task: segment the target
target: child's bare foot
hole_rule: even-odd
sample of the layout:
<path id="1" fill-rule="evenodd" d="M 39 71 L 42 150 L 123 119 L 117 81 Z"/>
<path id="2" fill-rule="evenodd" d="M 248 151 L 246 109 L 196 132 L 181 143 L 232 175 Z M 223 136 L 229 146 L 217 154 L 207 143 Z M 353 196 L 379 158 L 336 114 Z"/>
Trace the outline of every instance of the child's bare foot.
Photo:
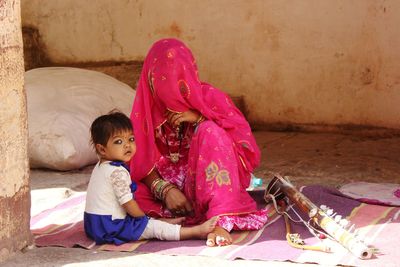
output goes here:
<path id="1" fill-rule="evenodd" d="M 233 242 L 231 235 L 223 228 L 219 226 L 216 226 L 214 230 L 208 234 L 207 238 L 206 245 L 211 247 L 214 246 L 223 246 L 232 244 L 232 240 Z"/>
<path id="2" fill-rule="evenodd" d="M 201 239 L 206 239 L 208 234 L 213 231 L 216 227 L 216 224 L 218 220 L 218 216 L 216 216 L 211 218 L 203 223 L 202 224 L 191 227 L 182 227 L 181 230 L 180 236 L 181 240 L 186 239 L 194 238 Z"/>
<path id="3" fill-rule="evenodd" d="M 185 217 L 177 217 L 175 218 L 159 218 L 158 220 L 166 222 L 172 224 L 177 224 L 181 225 L 185 220 Z"/>

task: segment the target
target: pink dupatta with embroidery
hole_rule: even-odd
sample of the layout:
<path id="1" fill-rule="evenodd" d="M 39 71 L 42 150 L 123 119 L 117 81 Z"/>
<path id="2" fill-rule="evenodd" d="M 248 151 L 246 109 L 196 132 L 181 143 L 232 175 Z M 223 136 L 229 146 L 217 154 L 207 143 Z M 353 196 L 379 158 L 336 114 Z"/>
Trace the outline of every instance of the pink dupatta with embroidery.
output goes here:
<path id="1" fill-rule="evenodd" d="M 137 151 L 130 163 L 132 179 L 138 182 L 152 171 L 161 156 L 155 142 L 155 130 L 166 121 L 166 111 L 184 112 L 189 109 L 197 110 L 208 120 L 214 123 L 226 133 L 233 154 L 232 158 L 235 162 L 235 168 L 239 168 L 237 182 L 230 185 L 239 188 L 229 190 L 246 195 L 245 189 L 250 183 L 250 174 L 259 163 L 260 157 L 260 152 L 253 136 L 248 122 L 226 94 L 212 86 L 199 80 L 197 67 L 191 51 L 181 42 L 175 39 L 164 39 L 155 43 L 151 48 L 145 60 L 137 88 L 136 95 L 131 115 L 137 147 Z M 189 154 L 198 155 L 202 140 L 196 142 L 192 141 Z M 223 156 L 217 154 L 225 151 L 201 151 L 201 157 L 207 159 L 208 157 Z M 207 173 L 214 170 L 212 165 L 207 165 L 209 169 L 190 170 L 203 176 L 205 181 Z M 251 212 L 255 211 L 255 204 L 252 203 L 237 212 L 246 211 Z M 205 141 L 218 144 L 218 134 L 214 140 Z M 217 215 L 221 212 L 217 208 L 210 215 Z M 239 203 L 225 203 L 224 206 L 235 205 Z M 250 197 L 244 196 L 247 202 L 251 203 Z M 198 159 L 189 159 L 189 165 Z M 197 196 L 192 196 L 192 200 L 200 200 Z M 209 129 L 214 128 L 209 124 Z M 214 138 L 211 135 L 206 138 Z M 229 169 L 233 167 L 225 166 Z M 237 200 L 242 201 L 242 197 Z"/>
<path id="2" fill-rule="evenodd" d="M 146 176 L 153 168 L 160 155 L 154 141 L 154 130 L 167 120 L 165 114 L 167 110 L 181 112 L 191 109 L 198 110 L 206 118 L 213 121 L 227 132 L 234 142 L 237 152 L 249 173 L 259 164 L 260 152 L 252 134 L 248 123 L 244 117 L 234 105 L 226 94 L 210 85 L 199 80 L 197 67 L 191 51 L 181 42 L 175 39 L 165 39 L 157 42 L 152 46 L 145 60 L 137 88 L 136 95 L 131 115 L 137 146 L 137 152 L 131 162 L 133 180 L 139 180 Z M 243 177 L 243 186 L 248 186 L 250 176 Z M 149 85 L 152 78 L 153 86 Z"/>

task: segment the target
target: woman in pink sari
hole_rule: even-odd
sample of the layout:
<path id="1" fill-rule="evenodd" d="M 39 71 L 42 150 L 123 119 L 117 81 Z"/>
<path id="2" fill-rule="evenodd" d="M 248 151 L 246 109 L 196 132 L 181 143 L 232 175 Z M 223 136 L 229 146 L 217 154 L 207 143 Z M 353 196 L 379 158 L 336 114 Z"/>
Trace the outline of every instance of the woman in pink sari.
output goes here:
<path id="1" fill-rule="evenodd" d="M 181 41 L 174 39 L 165 39 L 157 42 L 152 46 L 145 60 L 138 86 L 131 116 L 137 147 L 137 152 L 130 163 L 132 179 L 137 182 L 138 186 L 135 196 L 138 203 L 147 215 L 154 217 L 186 216 L 185 224 L 198 224 L 214 216 L 220 216 L 215 230 L 208 236 L 208 246 L 230 244 L 232 239 L 229 233 L 232 230 L 255 230 L 261 228 L 267 221 L 266 210 L 257 210 L 255 201 L 250 197 L 246 190 L 249 185 L 251 173 L 260 161 L 260 153 L 248 123 L 226 94 L 214 87 L 199 80 L 196 63 L 191 52 Z"/>

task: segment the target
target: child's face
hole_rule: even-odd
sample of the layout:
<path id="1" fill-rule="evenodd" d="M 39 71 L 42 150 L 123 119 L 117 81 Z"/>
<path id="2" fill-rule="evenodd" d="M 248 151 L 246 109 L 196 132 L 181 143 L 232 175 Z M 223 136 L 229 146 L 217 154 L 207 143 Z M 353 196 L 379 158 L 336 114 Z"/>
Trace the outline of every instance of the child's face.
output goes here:
<path id="1" fill-rule="evenodd" d="M 134 138 L 132 131 L 122 131 L 124 132 L 119 132 L 110 137 L 106 145 L 99 147 L 98 151 L 100 152 L 102 159 L 113 161 L 120 161 L 125 162 L 129 161 L 136 151 L 136 146 Z"/>

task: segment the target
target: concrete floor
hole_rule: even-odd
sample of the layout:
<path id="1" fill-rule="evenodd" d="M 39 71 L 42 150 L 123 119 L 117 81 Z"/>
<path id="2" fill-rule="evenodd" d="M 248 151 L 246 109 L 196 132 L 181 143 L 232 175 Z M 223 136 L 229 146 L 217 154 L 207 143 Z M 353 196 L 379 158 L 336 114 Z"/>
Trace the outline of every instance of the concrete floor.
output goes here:
<path id="1" fill-rule="evenodd" d="M 256 177 L 263 177 L 266 183 L 275 172 L 288 176 L 294 185 L 319 184 L 336 187 L 349 182 L 358 181 L 400 183 L 400 136 L 387 133 L 375 133 L 361 132 L 346 135 L 329 133 L 272 132 L 259 131 L 254 133 L 262 152 L 262 163 L 255 173 Z M 121 252 L 101 252 L 75 248 L 71 249 L 59 248 L 37 248 L 33 247 L 17 254 L 0 266 L 146 266 L 280 266 L 302 266 L 302 264 L 283 262 L 249 261 L 241 260 L 229 261 L 216 258 L 195 256 L 169 256 L 154 254 L 141 254 Z M 72 195 L 75 191 L 85 191 L 92 166 L 77 171 L 67 172 L 57 172 L 42 170 L 32 170 L 31 175 L 32 201 L 32 212 L 37 213 Z"/>

